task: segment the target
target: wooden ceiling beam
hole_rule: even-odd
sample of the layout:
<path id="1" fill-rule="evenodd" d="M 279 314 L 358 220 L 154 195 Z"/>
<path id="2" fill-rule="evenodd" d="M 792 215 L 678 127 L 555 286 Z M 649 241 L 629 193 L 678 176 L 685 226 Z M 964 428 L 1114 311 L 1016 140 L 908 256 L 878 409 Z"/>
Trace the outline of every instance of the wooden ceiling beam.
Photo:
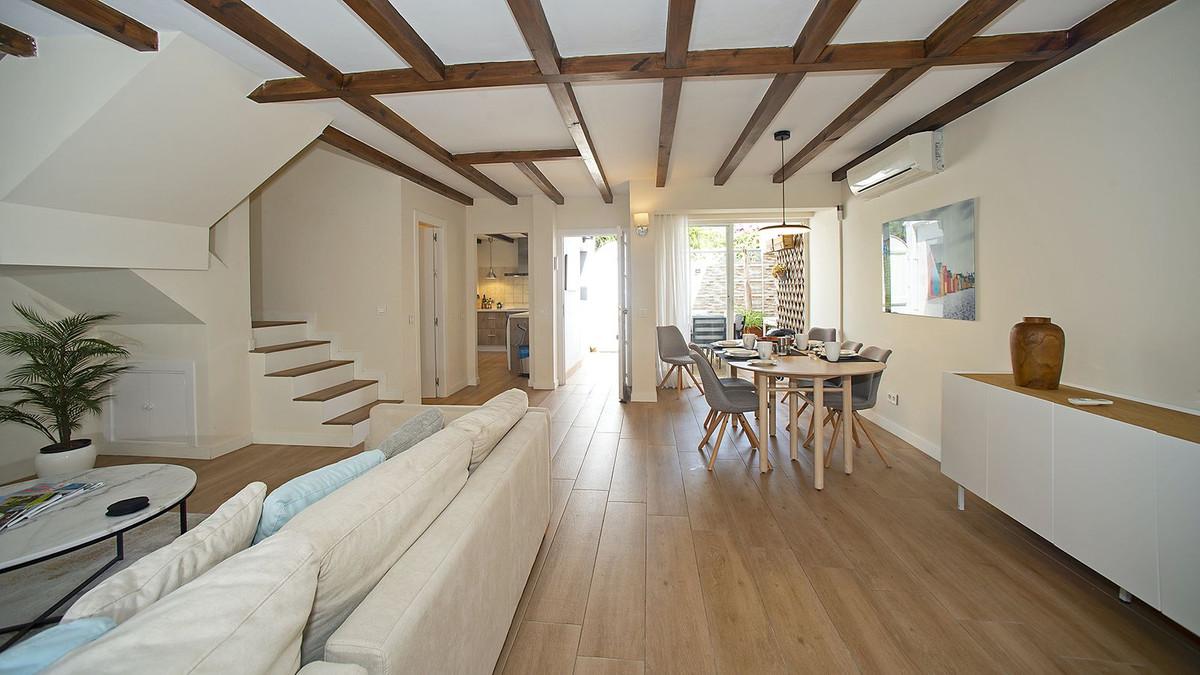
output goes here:
<path id="1" fill-rule="evenodd" d="M 335 95 L 370 118 L 473 183 L 510 205 L 518 203 L 516 197 L 473 167 L 456 163 L 452 155 L 373 96 L 351 94 L 343 90 L 344 76 L 339 70 L 303 45 L 240 0 L 184 0 L 189 4 L 307 78 L 315 85 Z"/>
<path id="2" fill-rule="evenodd" d="M 581 157 L 580 151 L 576 147 L 566 149 L 533 150 L 515 151 L 490 151 L 456 154 L 453 159 L 460 164 L 500 164 L 568 159 L 577 159 Z"/>
<path id="3" fill-rule="evenodd" d="M 774 119 L 804 78 L 804 72 L 776 75 L 770 86 L 724 159 L 714 176 L 714 185 L 724 185 Z M 791 51 L 792 62 L 807 63 L 819 57 L 856 5 L 858 0 L 819 0 Z"/>
<path id="4" fill-rule="evenodd" d="M 1115 0 L 1068 30 L 1069 44 L 1058 56 L 1042 61 L 1013 63 L 857 157 L 831 174 L 834 181 L 844 180 L 849 169 L 877 154 L 899 140 L 911 134 L 938 129 L 1073 57 L 1170 4 L 1175 0 Z"/>
<path id="5" fill-rule="evenodd" d="M 344 96 L 343 100 L 382 126 L 386 128 L 465 178 L 509 205 L 516 205 L 517 197 L 472 166 L 456 162 L 453 155 L 417 129 L 386 105 L 374 97 L 366 96 Z"/>
<path id="6" fill-rule="evenodd" d="M 668 77 L 663 79 L 660 112 L 660 122 L 657 152 L 656 187 L 665 187 L 668 173 L 683 81 L 683 77 Z M 695 7 L 695 0 L 670 0 L 667 24 L 667 38 L 664 52 L 666 65 L 670 69 L 684 68 L 687 64 L 688 48 Z"/>
<path id="7" fill-rule="evenodd" d="M 4 54 L 22 57 L 32 57 L 36 55 L 36 41 L 32 36 L 0 23 L 0 54 Z"/>
<path id="8" fill-rule="evenodd" d="M 514 162 L 514 166 L 519 170 L 552 201 L 558 205 L 563 205 L 565 200 L 562 194 L 536 166 L 531 162 Z"/>
<path id="9" fill-rule="evenodd" d="M 923 40 L 828 45 L 813 63 L 794 63 L 791 48 L 781 47 L 688 51 L 685 68 L 669 69 L 663 52 L 584 56 L 562 58 L 560 75 L 543 75 L 533 60 L 452 64 L 446 66 L 444 81 L 427 81 L 411 68 L 366 71 L 345 74 L 345 93 L 371 95 L 545 84 L 552 82 L 583 82 L 658 79 L 669 77 L 708 77 L 815 72 L 840 72 L 928 66 L 973 65 L 1043 60 L 1057 56 L 1067 45 L 1067 31 L 1046 32 L 974 37 L 949 57 L 927 57 Z M 261 103 L 335 98 L 337 94 L 308 82 L 305 78 L 285 78 L 265 81 L 249 98 Z"/>
<path id="10" fill-rule="evenodd" d="M 547 86 L 558 110 L 604 202 L 612 203 L 613 195 L 571 84 L 566 82 L 550 82 Z M 542 75 L 557 76 L 561 74 L 562 59 L 557 48 L 540 0 L 508 0 L 508 4 L 538 68 Z"/>
<path id="11" fill-rule="evenodd" d="M 33 0 L 38 4 L 124 45 L 143 52 L 156 51 L 158 47 L 158 36 L 156 31 L 145 25 L 97 0 Z"/>
<path id="12" fill-rule="evenodd" d="M 473 205 L 473 198 L 420 172 L 379 150 L 331 126 L 327 126 L 318 139 L 323 141 L 371 164 L 409 180 L 436 193 L 467 206 Z"/>
<path id="13" fill-rule="evenodd" d="M 679 109 L 683 79 L 679 77 L 672 77 L 663 79 L 661 101 L 656 176 L 656 187 L 665 187 L 669 168 L 669 164 Z"/>
<path id="14" fill-rule="evenodd" d="M 236 0 L 183 0 L 190 5 L 303 76 L 313 85 L 336 96 L 343 83 L 343 75 L 339 70 L 316 54 L 243 2 Z"/>
<path id="15" fill-rule="evenodd" d="M 343 0 L 360 18 L 422 77 L 429 81 L 439 81 L 445 78 L 445 66 L 429 46 L 403 17 L 389 0 Z"/>
<path id="16" fill-rule="evenodd" d="M 891 69 L 819 133 L 778 171 L 773 174 L 773 181 L 779 183 L 791 176 L 928 71 L 930 66 L 919 66 L 911 68 Z M 943 56 L 953 53 L 1017 2 L 1017 0 L 967 0 L 926 39 L 924 44 L 928 55 Z"/>

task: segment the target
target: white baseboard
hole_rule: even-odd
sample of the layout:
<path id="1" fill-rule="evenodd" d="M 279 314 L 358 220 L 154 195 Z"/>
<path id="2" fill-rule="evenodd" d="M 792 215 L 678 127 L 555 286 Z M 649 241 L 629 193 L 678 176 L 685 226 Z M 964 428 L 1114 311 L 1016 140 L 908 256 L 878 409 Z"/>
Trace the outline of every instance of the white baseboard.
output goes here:
<path id="1" fill-rule="evenodd" d="M 870 410 L 860 411 L 862 416 L 917 448 L 932 458 L 940 462 L 941 454 L 940 444 L 925 438 L 890 419 Z"/>
<path id="2" fill-rule="evenodd" d="M 147 441 L 105 441 L 97 443 L 98 454 L 121 456 L 143 456 L 182 459 L 212 459 L 242 448 L 253 442 L 251 435 L 245 434 L 217 439 L 210 443 L 202 442 L 196 445 L 181 443 L 163 443 Z"/>
<path id="3" fill-rule="evenodd" d="M 340 447 L 352 447 L 356 444 L 346 444 L 345 435 L 334 433 L 329 435 L 308 433 L 282 432 L 255 432 L 252 443 L 259 444 L 284 445 L 315 446 Z"/>

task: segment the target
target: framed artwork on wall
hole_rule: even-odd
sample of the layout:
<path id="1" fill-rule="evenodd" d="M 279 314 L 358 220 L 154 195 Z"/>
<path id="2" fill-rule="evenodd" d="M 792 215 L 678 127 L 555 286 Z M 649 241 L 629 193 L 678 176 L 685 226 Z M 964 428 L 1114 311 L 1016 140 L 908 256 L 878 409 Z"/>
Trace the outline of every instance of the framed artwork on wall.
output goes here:
<path id="1" fill-rule="evenodd" d="M 969 199 L 887 222 L 882 225 L 883 312 L 972 321 L 976 319 L 976 199 Z"/>

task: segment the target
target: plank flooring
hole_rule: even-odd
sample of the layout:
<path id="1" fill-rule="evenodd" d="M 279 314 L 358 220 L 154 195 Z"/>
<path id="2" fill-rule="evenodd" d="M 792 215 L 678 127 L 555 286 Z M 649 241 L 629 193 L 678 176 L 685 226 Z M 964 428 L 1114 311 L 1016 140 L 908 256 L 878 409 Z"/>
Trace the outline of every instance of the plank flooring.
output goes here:
<path id="1" fill-rule="evenodd" d="M 868 446 L 857 454 L 853 476 L 842 473 L 839 448 L 822 492 L 813 491 L 811 451 L 790 462 L 784 413 L 767 449 L 775 470 L 763 476 L 743 431 L 728 432 L 714 472 L 707 471 L 708 451 L 696 451 L 707 406 L 694 388 L 659 390 L 659 402 L 620 404 L 615 397 L 615 363 L 611 355 L 595 354 L 555 392 L 528 390 L 528 379 L 508 375 L 501 355 L 483 353 L 480 360 L 480 385 L 428 403 L 479 403 L 514 385 L 529 391 L 531 403 L 552 410 L 554 447 L 551 521 L 494 672 L 499 673 L 989 673 L 1200 673 L 1198 641 L 1142 604 L 1120 604 L 1110 583 L 996 510 L 970 497 L 965 512 L 954 510 L 954 485 L 939 473 L 937 463 L 903 441 L 868 422 L 872 434 L 891 456 L 894 468 L 886 469 Z M 182 461 L 201 475 L 192 510 L 209 510 L 251 479 L 271 485 L 357 450 L 252 446 L 209 462 Z M 101 463 L 129 463 L 137 458 L 102 458 Z"/>

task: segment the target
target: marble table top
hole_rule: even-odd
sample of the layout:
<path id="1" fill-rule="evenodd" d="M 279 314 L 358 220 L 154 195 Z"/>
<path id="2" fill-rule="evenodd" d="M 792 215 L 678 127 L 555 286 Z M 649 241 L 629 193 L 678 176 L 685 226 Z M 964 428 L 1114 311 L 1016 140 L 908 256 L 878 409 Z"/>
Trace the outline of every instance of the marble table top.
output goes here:
<path id="1" fill-rule="evenodd" d="M 15 528 L 0 532 L 0 572 L 5 570 L 95 541 L 145 522 L 171 508 L 189 495 L 196 485 L 196 473 L 185 467 L 167 464 L 135 464 L 98 468 L 74 475 L 56 477 L 51 480 L 35 480 L 0 486 L 0 496 L 5 496 L 41 482 L 103 482 L 103 486 L 86 494 L 69 499 Z M 105 516 L 108 505 L 120 500 L 145 495 L 151 501 L 148 507 L 137 512 L 117 517 Z"/>

